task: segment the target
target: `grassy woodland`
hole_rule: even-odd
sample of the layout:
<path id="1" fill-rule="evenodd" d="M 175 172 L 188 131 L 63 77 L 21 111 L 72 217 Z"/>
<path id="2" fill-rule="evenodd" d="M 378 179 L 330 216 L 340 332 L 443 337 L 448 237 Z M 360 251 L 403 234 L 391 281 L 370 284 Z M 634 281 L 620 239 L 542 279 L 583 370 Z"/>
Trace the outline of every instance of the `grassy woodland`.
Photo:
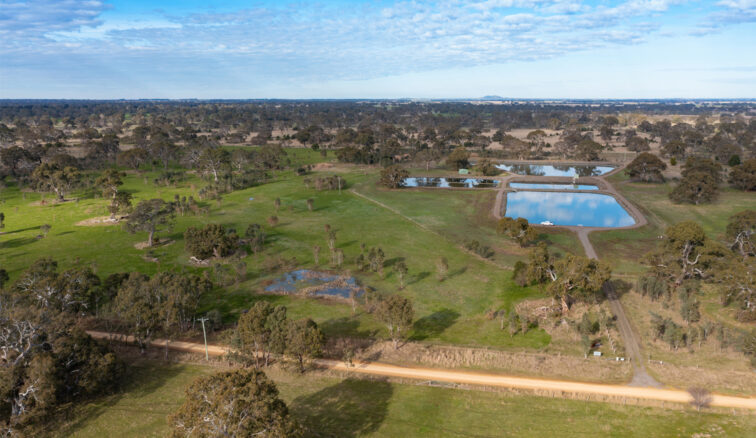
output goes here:
<path id="1" fill-rule="evenodd" d="M 646 226 L 637 229 L 595 232 L 590 235 L 590 239 L 600 259 L 610 262 L 615 273 L 637 274 L 646 270 L 647 266 L 642 263 L 642 257 L 658 244 L 658 236 L 662 235 L 667 227 L 676 223 L 686 221 L 694 221 L 702 225 L 708 236 L 720 240 L 724 240 L 724 234 L 729 218 L 736 213 L 756 207 L 756 200 L 753 193 L 723 186 L 716 200 L 712 203 L 697 205 L 673 203 L 669 198 L 669 193 L 676 184 L 670 181 L 660 184 L 631 182 L 624 173 L 618 173 L 609 177 L 610 181 L 618 191 L 641 210 L 649 222 Z"/>
<path id="2" fill-rule="evenodd" d="M 445 437 L 518 436 L 537 437 L 551 434 L 561 436 L 582 436 L 600 433 L 605 436 L 672 437 L 682 436 L 747 437 L 756 425 L 756 418 L 745 414 L 733 416 L 723 412 L 698 413 L 690 408 L 676 408 L 668 409 L 548 398 L 497 392 L 486 392 L 400 384 L 378 381 L 309 375 L 305 376 L 272 370 L 268 374 L 273 378 L 294 417 L 310 430 L 313 437 L 417 437 L 432 436 Z M 167 365 L 163 362 L 143 361 L 133 367 L 131 383 L 119 393 L 76 408 L 75 415 L 51 436 L 96 437 L 106 434 L 113 437 L 163 437 L 168 431 L 167 417 L 182 403 L 186 386 L 197 377 L 214 371 L 210 368 L 194 365 Z"/>
<path id="3" fill-rule="evenodd" d="M 357 169 L 340 174 L 349 184 L 342 192 L 306 189 L 302 177 L 291 171 L 277 172 L 269 183 L 224 195 L 221 202 L 208 201 L 209 215 L 178 217 L 172 230 L 157 235 L 170 243 L 145 251 L 133 247 L 146 239 L 146 233 L 129 234 L 118 225 L 81 226 L 76 224 L 93 217 L 107 215 L 107 200 L 90 196 L 63 203 L 42 203 L 40 194 L 19 191 L 13 185 L 3 192 L 5 210 L 10 212 L 0 251 L 12 279 L 34 260 L 45 255 L 53 256 L 64 269 L 78 264 L 91 265 L 102 276 L 118 272 L 138 271 L 150 274 L 164 270 L 213 271 L 192 265 L 184 248 L 183 232 L 190 227 L 213 222 L 242 231 L 251 223 L 262 224 L 268 234 L 265 252 L 246 258 L 248 279 L 225 288 L 218 288 L 203 298 L 201 310 L 219 309 L 228 323 L 258 300 L 285 305 L 293 317 L 310 317 L 322 326 L 327 336 L 363 336 L 380 335 L 384 329 L 369 316 L 362 314 L 352 315 L 351 305 L 289 296 L 258 295 L 264 284 L 285 272 L 268 268 L 270 260 L 291 261 L 290 265 L 316 268 L 312 247 L 318 245 L 324 248 L 318 268 L 329 268 L 325 225 L 329 224 L 336 233 L 338 247 L 344 251 L 347 269 L 360 252 L 360 246 L 381 247 L 386 254 L 385 276 L 353 272 L 366 284 L 382 292 L 396 292 L 400 286 L 391 265 L 402 259 L 408 267 L 407 287 L 399 292 L 413 300 L 418 320 L 424 329 L 415 334 L 416 340 L 498 347 L 541 348 L 549 344 L 549 337 L 541 330 L 533 330 L 524 336 L 512 337 L 503 335 L 496 321 L 488 321 L 484 315 L 490 309 L 510 308 L 521 299 L 540 296 L 536 288 L 522 288 L 511 282 L 511 271 L 486 262 L 460 249 L 468 235 L 495 242 L 506 251 L 516 251 L 515 246 L 496 235 L 491 220 L 480 224 L 480 208 L 490 208 L 486 203 L 494 192 L 457 191 L 452 193 L 392 192 L 375 188 L 375 173 Z M 142 175 L 129 173 L 121 189 L 132 193 L 136 201 L 158 197 L 167 201 L 179 196 L 196 195 L 202 180 L 190 174 L 175 187 L 155 188 L 151 182 L 157 173 L 147 172 Z M 382 202 L 393 202 L 392 207 L 421 223 L 437 217 L 429 232 L 392 211 L 351 193 L 351 188 Z M 294 165 L 310 164 L 322 159 L 318 153 L 304 149 L 294 149 L 289 157 Z M 435 263 L 442 256 L 449 262 L 448 279 L 438 282 Z M 46 237 L 37 239 L 42 224 L 50 224 L 52 228 Z M 280 222 L 274 227 L 268 226 L 266 219 L 276 214 Z M 504 252 L 498 263 L 506 264 L 512 257 Z M 306 200 L 314 199 L 313 211 L 308 211 Z M 556 241 L 574 243 L 559 233 Z M 277 213 L 273 202 L 280 198 L 282 206 Z M 454 316 L 445 318 L 433 317 L 450 311 Z M 147 251 L 157 262 L 144 257 Z"/>
<path id="4" fill-rule="evenodd" d="M 629 382 L 633 372 L 624 344 L 604 291 L 611 278 L 642 345 L 649 373 L 666 386 L 753 395 L 755 391 L 756 339 L 750 305 L 752 255 L 723 246 L 731 215 L 756 208 L 753 192 L 737 190 L 727 177 L 740 170 L 742 188 L 756 175 L 756 162 L 733 164 L 752 154 L 753 120 L 732 116 L 630 122 L 601 112 L 586 112 L 577 119 L 574 109 L 476 109 L 463 104 L 430 109 L 412 104 L 394 106 L 320 103 L 252 106 L 212 106 L 121 108 L 105 103 L 98 119 L 87 106 L 16 109 L 76 114 L 76 118 L 28 116 L 29 125 L 0 105 L 0 205 L 0 280 L 0 334 L 18 363 L 2 358 L 3 426 L 39 426 L 19 405 L 50 415 L 50 436 L 165 436 L 171 432 L 168 415 L 195 407 L 195 396 L 253 388 L 275 414 L 283 401 L 308 436 L 733 436 L 747 436 L 756 426 L 755 417 L 715 409 L 696 412 L 688 406 L 644 407 L 508 393 L 423 386 L 304 371 L 308 357 L 378 360 L 393 364 L 482 370 L 520 375 L 609 383 Z M 404 176 L 449 176 L 470 167 L 475 175 L 495 175 L 495 159 L 596 161 L 634 158 L 644 166 L 643 176 L 618 172 L 607 179 L 648 218 L 648 226 L 589 234 L 600 261 L 588 260 L 575 233 L 492 218 L 496 189 L 399 189 Z M 210 342 L 234 346 L 235 374 L 217 381 L 219 367 L 174 363 L 155 350 L 136 359 L 126 352 L 127 367 L 79 328 L 128 331 L 140 341 L 159 337 L 202 341 L 196 317 L 213 315 Z M 300 268 L 355 278 L 368 292 L 358 300 L 265 292 L 284 275 Z M 176 214 L 172 226 L 156 231 L 157 244 L 147 248 L 148 232 L 128 233 L 125 226 L 137 223 L 147 200 L 171 201 L 189 198 L 199 201 L 184 213 L 184 201 L 164 206 Z M 665 182 L 644 184 L 684 154 L 706 158 Z M 115 223 L 104 221 L 121 193 L 132 196 L 129 217 Z M 256 351 L 267 351 L 301 367 L 301 373 L 260 364 Z M 108 174 L 124 174 L 115 192 L 104 190 Z M 253 223 L 264 231 L 265 241 L 258 251 L 253 242 Z M 115 383 L 101 377 L 126 375 L 116 393 L 103 396 Z M 259 364 L 281 393 L 279 401 L 264 375 L 251 368 Z M 748 215 L 742 225 L 749 240 L 755 219 Z M 722 291 L 732 286 L 733 298 L 723 307 Z M 174 430 L 190 427 L 186 418 L 174 421 Z M 45 348 L 23 349 L 40 338 Z M 39 394 L 38 381 L 56 390 Z M 640 153 L 653 148 L 663 160 Z M 656 249 L 652 265 L 643 257 Z M 34 263 L 45 256 L 59 263 Z M 314 126 L 314 114 L 328 127 Z"/>

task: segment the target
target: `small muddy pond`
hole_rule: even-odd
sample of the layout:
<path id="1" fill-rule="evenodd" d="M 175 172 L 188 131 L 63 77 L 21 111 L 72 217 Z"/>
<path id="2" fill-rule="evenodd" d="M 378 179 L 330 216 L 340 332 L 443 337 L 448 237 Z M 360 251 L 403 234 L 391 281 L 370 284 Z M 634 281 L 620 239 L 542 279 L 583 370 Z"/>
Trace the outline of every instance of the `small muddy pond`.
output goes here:
<path id="1" fill-rule="evenodd" d="M 523 175 L 566 177 L 571 177 L 578 176 L 582 177 L 589 176 L 597 176 L 605 174 L 615 169 L 615 167 L 611 166 L 569 165 L 560 166 L 558 165 L 518 164 L 498 164 L 496 167 L 511 173 Z"/>
<path id="2" fill-rule="evenodd" d="M 273 293 L 322 297 L 350 298 L 350 292 L 354 290 L 357 297 L 361 296 L 364 292 L 364 289 L 358 285 L 354 277 L 341 276 L 333 274 L 303 269 L 290 272 L 277 279 L 271 284 L 264 288 L 265 292 Z"/>
<path id="3" fill-rule="evenodd" d="M 443 177 L 412 177 L 403 179 L 403 185 L 406 187 L 425 187 L 448 188 L 491 188 L 498 187 L 500 183 L 500 180 L 477 178 L 465 178 Z"/>
<path id="4" fill-rule="evenodd" d="M 517 183 L 513 182 L 508 185 L 512 188 L 519 189 L 550 190 L 598 190 L 598 186 L 594 185 L 584 185 L 562 184 L 534 183 Z"/>
<path id="5" fill-rule="evenodd" d="M 594 193 L 520 191 L 506 194 L 506 209 L 505 216 L 513 218 L 523 217 L 533 224 L 596 227 L 623 227 L 635 224 L 635 220 L 619 203 L 613 196 Z"/>

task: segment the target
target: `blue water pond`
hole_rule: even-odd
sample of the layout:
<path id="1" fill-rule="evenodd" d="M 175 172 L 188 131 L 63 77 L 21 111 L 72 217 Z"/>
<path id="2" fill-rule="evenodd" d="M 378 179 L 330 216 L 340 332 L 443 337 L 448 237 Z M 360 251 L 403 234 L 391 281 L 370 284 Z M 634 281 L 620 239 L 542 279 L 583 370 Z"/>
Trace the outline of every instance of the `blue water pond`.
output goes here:
<path id="1" fill-rule="evenodd" d="M 596 227 L 621 227 L 633 225 L 636 221 L 618 202 L 614 197 L 597 193 L 520 191 L 513 193 L 508 193 L 506 197 L 506 211 L 505 216 L 513 218 L 523 217 L 531 223 L 536 224 L 547 222 L 554 225 Z"/>
<path id="2" fill-rule="evenodd" d="M 493 179 L 473 178 L 437 177 L 411 177 L 403 179 L 403 185 L 406 187 L 427 187 L 450 188 L 490 188 L 497 187 L 501 182 Z"/>
<path id="3" fill-rule="evenodd" d="M 499 164 L 495 167 L 509 172 L 522 175 L 569 177 L 580 176 L 597 176 L 605 174 L 615 169 L 615 167 L 607 166 L 571 165 L 556 166 L 552 165 L 521 164 Z"/>
<path id="4" fill-rule="evenodd" d="M 364 289 L 358 285 L 354 277 L 343 277 L 338 275 L 304 269 L 289 272 L 277 279 L 271 284 L 264 288 L 265 292 L 273 293 L 296 294 L 309 287 L 310 291 L 307 295 L 323 297 L 331 297 L 350 298 L 350 293 L 353 289 L 357 298 L 364 293 Z"/>
<path id="5" fill-rule="evenodd" d="M 517 183 L 513 182 L 508 185 L 512 188 L 519 189 L 534 189 L 565 190 L 598 190 L 598 186 L 594 185 L 584 185 L 562 184 L 534 183 Z"/>

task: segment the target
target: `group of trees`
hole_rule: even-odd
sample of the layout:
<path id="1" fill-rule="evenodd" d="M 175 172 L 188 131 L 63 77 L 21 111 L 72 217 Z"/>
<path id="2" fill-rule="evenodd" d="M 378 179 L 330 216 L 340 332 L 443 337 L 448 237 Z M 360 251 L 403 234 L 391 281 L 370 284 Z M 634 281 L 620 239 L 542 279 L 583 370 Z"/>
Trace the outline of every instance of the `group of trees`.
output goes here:
<path id="1" fill-rule="evenodd" d="M 725 234 L 727 240 L 725 244 L 708 237 L 702 227 L 694 222 L 682 222 L 669 227 L 658 247 L 647 255 L 645 260 L 650 267 L 649 273 L 640 279 L 637 288 L 639 292 L 652 298 L 669 300 L 676 296 L 679 301 L 680 315 L 689 325 L 700 322 L 701 318 L 697 296 L 701 288 L 701 282 L 719 290 L 722 306 L 735 305 L 737 319 L 744 322 L 756 320 L 756 271 L 753 259 L 756 255 L 754 236 L 756 232 L 756 211 L 748 210 L 739 213 L 730 218 Z M 670 343 L 671 348 L 687 345 L 696 340 L 700 343 L 715 328 L 721 343 L 725 343 L 729 329 L 708 326 L 693 327 L 686 331 L 671 321 L 651 315 L 655 324 L 656 336 Z M 756 362 L 756 352 L 744 351 L 752 356 Z"/>
<path id="2" fill-rule="evenodd" d="M 7 284 L 7 274 L 0 283 L 0 384 L 0 432 L 5 436 L 24 435 L 27 427 L 43 422 L 59 406 L 111 391 L 117 387 L 125 369 L 123 363 L 103 344 L 94 340 L 76 326 L 80 317 L 97 313 L 103 303 L 109 300 L 112 294 L 107 281 L 103 282 L 88 268 L 72 268 L 60 273 L 53 259 L 41 259 L 34 263 L 13 284 Z"/>
<path id="3" fill-rule="evenodd" d="M 226 229 L 223 225 L 215 224 L 208 224 L 201 228 L 191 227 L 186 230 L 184 234 L 184 238 L 187 252 L 192 256 L 200 260 L 204 260 L 212 257 L 221 258 L 232 254 L 239 248 L 240 240 L 234 231 Z M 256 232 L 252 231 L 254 241 Z"/>
<path id="4" fill-rule="evenodd" d="M 632 181 L 649 182 L 663 182 L 664 178 L 662 173 L 667 167 L 666 163 L 665 163 L 655 155 L 647 152 L 643 152 L 637 156 L 631 163 L 626 166 L 625 171 Z"/>
<path id="5" fill-rule="evenodd" d="M 276 385 L 262 371 L 255 369 L 237 369 L 199 378 L 186 389 L 186 398 L 180 409 L 171 416 L 172 437 L 257 437 L 266 438 L 301 437 L 305 433 L 292 417 L 284 401 L 280 399 Z"/>
<path id="6" fill-rule="evenodd" d="M 611 278 L 611 270 L 607 265 L 595 259 L 569 254 L 562 257 L 557 257 L 550 253 L 545 244 L 541 243 L 531 250 L 527 263 L 517 262 L 512 276 L 519 285 L 547 284 L 547 289 L 555 299 L 560 301 L 563 313 L 567 313 L 572 302 L 576 300 L 580 301 L 595 302 L 603 297 L 603 286 Z"/>
<path id="7" fill-rule="evenodd" d="M 756 158 L 752 158 L 742 163 L 743 164 L 736 165 L 730 170 L 729 177 L 729 183 L 736 188 L 745 191 L 756 191 Z"/>
<path id="8" fill-rule="evenodd" d="M 682 177 L 678 184 L 670 193 L 670 199 L 676 202 L 686 202 L 698 205 L 702 203 L 710 202 L 718 197 L 719 185 L 722 181 L 722 166 L 718 163 L 710 159 L 697 157 L 690 157 L 683 166 Z"/>
<path id="9" fill-rule="evenodd" d="M 689 157 L 684 164 L 680 180 L 669 195 L 673 202 L 699 204 L 711 202 L 717 197 L 720 185 L 723 181 L 724 168 L 717 162 L 708 158 L 696 157 Z M 664 181 L 663 171 L 667 168 L 667 164 L 654 154 L 647 152 L 643 152 L 636 157 L 625 169 L 625 173 L 634 181 L 659 183 Z M 733 187 L 746 191 L 756 190 L 756 159 L 750 159 L 741 164 L 737 164 L 730 168 L 728 181 Z"/>
<path id="10" fill-rule="evenodd" d="M 500 234 L 504 234 L 511 239 L 517 242 L 522 248 L 533 242 L 538 238 L 538 233 L 537 229 L 528 223 L 527 219 L 523 218 L 511 219 L 513 218 L 505 217 L 500 219 L 497 225 L 497 230 Z"/>
<path id="11" fill-rule="evenodd" d="M 201 296 L 213 288 L 212 283 L 204 277 L 183 273 L 161 272 L 150 277 L 139 272 L 121 276 L 113 304 L 113 309 L 118 318 L 125 323 L 128 331 L 133 335 L 143 352 L 155 334 L 161 332 L 170 338 L 175 331 L 182 332 L 188 330 L 193 324 Z"/>
<path id="12" fill-rule="evenodd" d="M 315 322 L 310 319 L 292 320 L 287 319 L 287 309 L 283 306 L 273 306 L 266 301 L 259 301 L 240 317 L 236 331 L 236 338 L 238 354 L 246 363 L 254 363 L 257 368 L 263 364 L 267 367 L 272 354 L 281 356 L 286 355 L 294 359 L 301 372 L 305 371 L 307 361 L 320 355 L 325 344 L 325 337 Z"/>

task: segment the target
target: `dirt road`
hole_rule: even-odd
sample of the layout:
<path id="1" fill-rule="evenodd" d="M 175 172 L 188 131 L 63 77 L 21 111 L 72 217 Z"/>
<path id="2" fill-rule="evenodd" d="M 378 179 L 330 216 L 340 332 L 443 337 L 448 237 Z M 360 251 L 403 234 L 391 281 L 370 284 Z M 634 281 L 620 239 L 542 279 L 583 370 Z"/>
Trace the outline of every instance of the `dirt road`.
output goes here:
<path id="1" fill-rule="evenodd" d="M 678 390 L 599 384 L 543 379 L 518 377 L 495 374 L 391 365 L 377 362 L 364 362 L 356 361 L 349 368 L 343 361 L 319 359 L 314 363 L 321 368 L 364 374 L 430 381 L 447 382 L 461 384 L 533 390 L 540 390 L 579 394 L 590 394 L 609 397 L 626 398 L 683 403 L 688 403 L 691 398 L 687 392 Z M 748 398 L 714 394 L 711 402 L 711 406 L 756 410 L 756 397 Z M 205 344 L 164 340 L 159 339 L 151 342 L 151 346 L 164 348 L 168 342 L 168 348 L 173 350 L 205 354 Z M 110 339 L 123 342 L 134 343 L 134 337 L 95 331 L 87 332 L 96 339 Z M 208 354 L 212 356 L 222 356 L 229 352 L 227 348 L 215 345 L 208 345 Z"/>
<path id="2" fill-rule="evenodd" d="M 630 385 L 635 386 L 642 386 L 661 387 L 662 385 L 647 373 L 644 363 L 644 355 L 642 350 L 640 338 L 634 330 L 626 315 L 623 307 L 611 285 L 607 284 L 604 289 L 611 309 L 617 319 L 617 326 L 625 345 L 627 354 L 632 360 L 634 375 Z M 634 225 L 628 228 L 636 228 L 647 223 L 646 219 L 636 207 L 624 199 L 614 187 L 602 176 L 593 178 L 600 180 L 604 186 L 604 190 L 614 196 L 632 214 L 636 221 Z M 587 227 L 565 226 L 563 228 L 574 231 L 584 249 L 586 258 L 598 259 L 597 254 L 590 241 L 589 236 L 590 231 L 605 229 L 598 227 Z M 501 218 L 504 197 L 507 190 L 507 182 L 516 176 L 511 176 L 504 179 L 498 191 L 492 212 L 493 216 L 497 219 Z"/>

